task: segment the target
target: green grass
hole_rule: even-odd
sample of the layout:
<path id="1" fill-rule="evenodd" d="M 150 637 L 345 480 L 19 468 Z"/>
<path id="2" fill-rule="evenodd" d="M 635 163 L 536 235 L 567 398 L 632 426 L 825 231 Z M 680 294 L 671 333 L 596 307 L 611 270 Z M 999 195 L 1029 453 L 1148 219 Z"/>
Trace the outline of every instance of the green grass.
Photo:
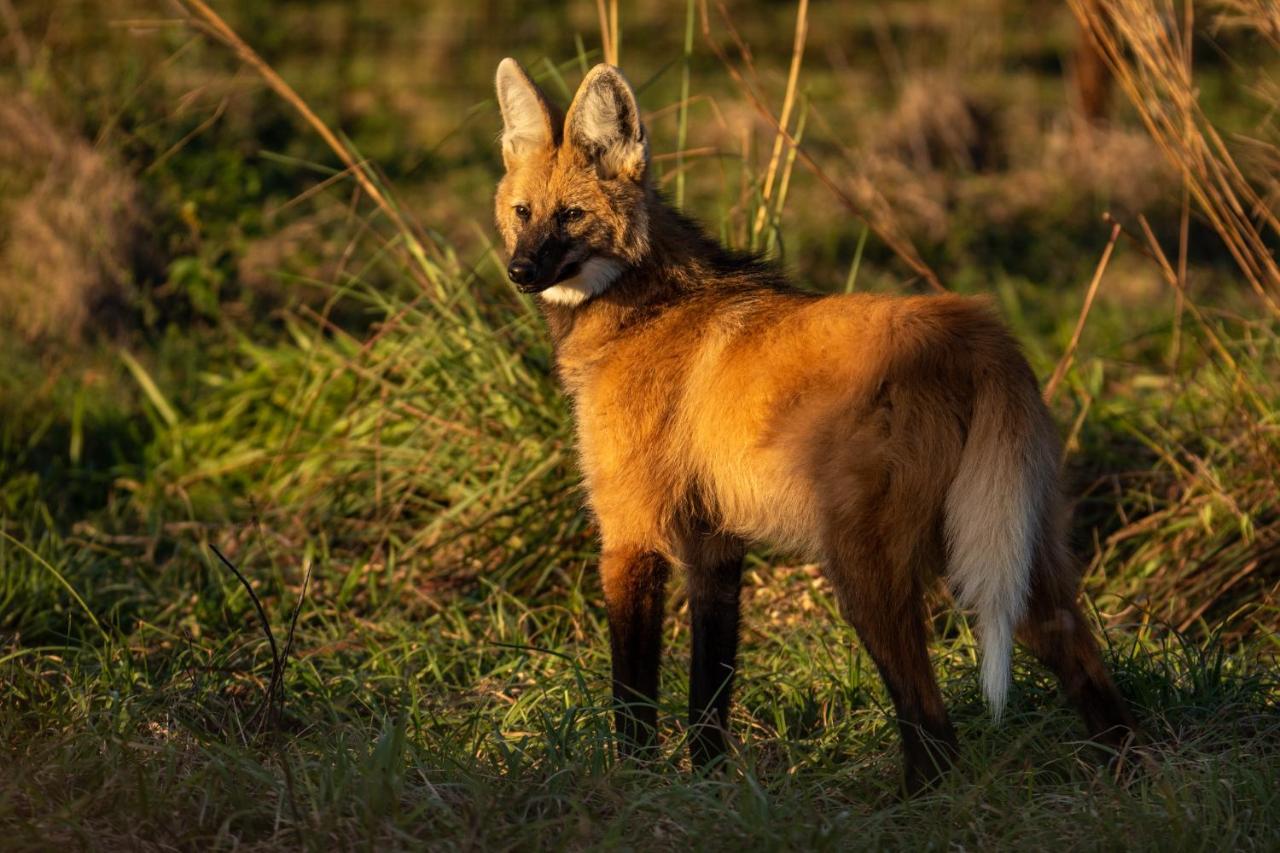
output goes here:
<path id="1" fill-rule="evenodd" d="M 1113 773 L 1081 740 L 1081 729 L 1044 674 L 1020 657 L 1008 719 L 995 728 L 982 708 L 970 643 L 957 633 L 934 646 L 963 745 L 959 768 L 937 791 L 908 802 L 899 799 L 897 738 L 883 689 L 851 632 L 833 619 L 810 574 L 760 568 L 750 577 L 739 701 L 733 716 L 740 744 L 721 776 L 693 778 L 681 749 L 679 696 L 687 682 L 688 630 L 673 620 L 662 704 L 663 755 L 653 766 L 621 766 L 613 759 L 602 621 L 590 577 L 577 576 L 552 600 L 530 605 L 490 585 L 412 618 L 404 606 L 383 606 L 358 615 L 318 594 L 302 612 L 280 725 L 264 733 L 244 728 L 268 678 L 269 658 L 241 594 L 211 571 L 203 606 L 223 615 L 190 637 L 191 619 L 141 627 L 87 648 L 28 648 L 7 653 L 0 670 L 8 686 L 0 730 L 8 772 L 0 786 L 0 810 L 9 849 L 43 848 L 63 842 L 152 846 L 402 846 L 554 848 L 607 845 L 669 849 L 1028 847 L 1179 849 L 1268 849 L 1275 845 L 1280 724 L 1274 673 L 1215 643 L 1135 641 L 1134 631 L 1113 631 L 1109 660 L 1144 725 L 1147 764 Z M 288 601 L 273 607 L 281 630 Z"/>
<path id="2" fill-rule="evenodd" d="M 1260 312 L 1207 228 L 1193 224 L 1188 278 L 1198 311 L 1181 316 L 1142 252 L 1122 241 L 1054 408 L 1068 438 L 1067 470 L 1077 504 L 1074 538 L 1109 664 L 1143 727 L 1142 751 L 1116 767 L 1091 746 L 1048 675 L 1019 654 L 1009 712 L 997 727 L 981 703 L 972 638 L 963 619 L 938 606 L 932 654 L 963 745 L 959 765 L 935 792 L 903 801 L 893 706 L 855 635 L 839 618 L 818 570 L 766 552 L 750 556 L 733 753 L 717 776 L 693 776 L 681 742 L 690 640 L 679 582 L 673 586 L 661 701 L 662 757 L 643 767 L 615 761 L 605 620 L 594 565 L 598 550 L 574 463 L 570 408 L 553 381 L 550 344 L 532 303 L 506 287 L 486 223 L 497 162 L 489 76 L 498 56 L 517 52 L 552 91 L 576 83 L 595 37 L 590 3 L 567 31 L 560 9 L 531 5 L 520 28 L 495 28 L 472 11 L 430 21 L 432 53 L 409 36 L 441 7 L 401 0 L 368 14 L 340 4 L 215 4 L 324 117 L 343 130 L 422 228 L 423 258 L 401 252 L 407 238 L 333 176 L 336 160 L 273 94 L 241 74 L 229 52 L 177 25 L 122 27 L 101 10 L 63 18 L 23 5 L 18 18 L 37 47 L 31 63 L 0 73 L 0 90 L 31 98 L 138 178 L 151 230 L 119 324 L 82 340 L 26 342 L 6 331 L 0 357 L 0 847 L 289 848 L 965 849 L 1000 848 L 1276 849 L 1280 844 L 1280 686 L 1276 678 L 1280 528 L 1280 326 Z M 942 166 L 885 190 L 924 257 L 959 291 L 992 294 L 1044 377 L 1063 354 L 1107 231 L 1098 214 L 1126 203 L 1039 159 L 1064 106 L 1058 61 L 1072 38 L 1068 20 L 994 3 L 971 22 L 921 1 L 853 17 L 816 4 L 803 88 L 806 144 L 836 176 L 894 154 L 887 118 L 906 79 L 939 71 L 1002 111 L 1005 151 L 988 171 Z M 713 231 L 745 243 L 773 136 L 759 131 L 750 157 L 720 119 L 749 109 L 676 4 L 671 18 L 624 7 L 624 61 L 652 121 L 654 154 L 714 145 L 717 156 L 688 156 L 676 190 Z M 913 289 L 883 241 L 841 214 L 820 183 L 796 168 L 772 243 L 787 266 L 816 289 Z M 780 101 L 794 10 L 784 4 L 737 20 L 754 49 L 765 96 Z M 1204 50 L 1206 107 L 1227 128 L 1251 128 L 1260 113 L 1215 54 Z M 247 576 L 287 657 L 278 705 L 261 710 L 277 670 L 252 598 L 212 551 L 217 547 Z M 1171 181 L 1145 211 L 1165 248 L 1177 246 L 1178 185 Z M 911 202 L 920 192 L 946 209 L 939 234 Z M 0 211 L 25 185 L 0 183 Z M 1233 55 L 1252 57 L 1248 43 L 1225 40 Z"/>

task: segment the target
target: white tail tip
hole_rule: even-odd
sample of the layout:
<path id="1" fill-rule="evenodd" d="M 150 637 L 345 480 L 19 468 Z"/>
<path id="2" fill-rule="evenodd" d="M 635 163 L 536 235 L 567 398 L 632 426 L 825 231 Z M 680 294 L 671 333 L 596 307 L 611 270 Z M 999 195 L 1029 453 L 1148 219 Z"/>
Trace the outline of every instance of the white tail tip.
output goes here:
<path id="1" fill-rule="evenodd" d="M 982 688 L 995 722 L 1000 722 L 1006 706 L 1011 676 L 1012 633 L 1008 619 L 1001 615 L 992 615 L 983 621 L 981 642 L 982 646 L 981 675 Z"/>

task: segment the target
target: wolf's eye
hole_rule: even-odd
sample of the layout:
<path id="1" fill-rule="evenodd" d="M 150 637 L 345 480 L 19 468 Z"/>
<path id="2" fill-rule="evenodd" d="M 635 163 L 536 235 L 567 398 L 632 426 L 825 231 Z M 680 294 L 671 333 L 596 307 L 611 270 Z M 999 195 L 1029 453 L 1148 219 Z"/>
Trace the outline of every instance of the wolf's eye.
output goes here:
<path id="1" fill-rule="evenodd" d="M 527 205 L 519 204 L 514 206 L 514 210 L 517 218 L 523 221 L 527 221 L 530 217 L 531 213 L 530 209 Z"/>
<path id="2" fill-rule="evenodd" d="M 571 207 L 564 210 L 562 214 L 563 221 L 568 222 L 574 222 L 582 219 L 584 212 L 581 208 L 575 207 Z"/>

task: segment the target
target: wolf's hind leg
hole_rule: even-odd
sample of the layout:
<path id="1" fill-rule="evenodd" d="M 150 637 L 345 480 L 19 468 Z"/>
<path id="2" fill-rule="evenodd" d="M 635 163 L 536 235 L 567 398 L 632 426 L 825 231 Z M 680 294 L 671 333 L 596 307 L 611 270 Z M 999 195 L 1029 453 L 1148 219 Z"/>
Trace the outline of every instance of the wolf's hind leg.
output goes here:
<path id="1" fill-rule="evenodd" d="M 1057 676 L 1068 698 L 1081 714 L 1092 739 L 1113 748 L 1122 748 L 1132 737 L 1137 726 L 1102 662 L 1099 648 L 1076 601 L 1078 583 L 1075 573 L 1068 570 L 1065 557 L 1051 553 L 1046 556 L 1043 551 L 1033 576 L 1027 611 L 1016 635 L 1038 659 Z"/>
<path id="2" fill-rule="evenodd" d="M 904 749 L 906 792 L 913 794 L 935 783 L 954 761 L 958 743 L 928 656 L 928 636 L 920 584 L 906 565 L 898 566 L 868 538 L 848 534 L 828 548 L 827 572 L 835 588 L 842 612 L 852 624 L 881 675 L 895 705 Z"/>

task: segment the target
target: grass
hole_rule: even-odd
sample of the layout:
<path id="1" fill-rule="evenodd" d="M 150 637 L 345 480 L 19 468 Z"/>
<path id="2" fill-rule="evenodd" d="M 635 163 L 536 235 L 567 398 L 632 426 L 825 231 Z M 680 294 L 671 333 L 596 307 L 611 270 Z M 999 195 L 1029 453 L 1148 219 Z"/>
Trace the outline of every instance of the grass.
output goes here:
<path id="1" fill-rule="evenodd" d="M 1185 194 L 1175 169 L 1157 181 L 1160 152 L 1203 151 L 1171 125 L 1146 149 L 1138 127 L 1162 96 L 1186 106 L 1168 53 L 1150 59 L 1167 77 L 1109 130 L 1063 131 L 1055 44 L 1070 42 L 1070 16 L 1028 22 L 1018 9 L 995 2 L 959 17 L 928 1 L 845 18 L 823 4 L 733 16 L 691 1 L 669 19 L 621 4 L 578 4 L 567 13 L 531 6 L 521 31 L 467 41 L 478 11 L 434 20 L 431 46 L 457 63 L 445 78 L 393 22 L 446 13 L 403 0 L 370 17 L 339 5 L 186 4 L 192 19 L 160 19 L 146 6 L 62 19 L 33 5 L 1 17 L 15 61 L 2 86 L 24 93 L 54 128 L 130 173 L 150 226 L 115 326 L 65 338 L 0 341 L 0 825 L 6 850 L 88 847 L 899 848 L 1273 849 L 1280 844 L 1280 690 L 1275 675 L 1280 533 L 1280 328 L 1266 307 L 1265 259 L 1237 264 L 1268 232 L 1224 244 L 1213 190 Z M 734 754 L 720 775 L 692 776 L 681 742 L 690 636 L 677 583 L 661 696 L 662 757 L 645 767 L 615 762 L 593 522 L 582 512 L 568 406 L 553 382 L 550 345 L 532 303 L 508 289 L 484 224 L 497 163 L 489 75 L 501 52 L 517 52 L 553 92 L 581 75 L 599 19 L 640 91 L 662 179 L 731 243 L 762 245 L 820 289 L 922 290 L 930 274 L 952 289 L 993 294 L 1042 378 L 1053 375 L 1077 508 L 1075 538 L 1109 663 L 1141 722 L 1146 742 L 1138 760 L 1114 768 L 1089 745 L 1046 673 L 1019 655 L 1007 719 L 994 726 L 981 703 L 972 640 L 964 619 L 937 608 L 933 656 L 963 744 L 958 769 L 934 793 L 902 801 L 893 707 L 854 633 L 839 620 L 818 570 L 766 552 L 750 557 Z M 1215 61 L 1257 50 L 1239 27 L 1254 7 L 1235 1 L 1222 34 L 1202 15 L 1195 74 L 1206 96 L 1190 114 L 1201 137 L 1224 138 L 1242 181 L 1256 181 L 1274 130 L 1234 75 L 1274 74 L 1275 64 Z M 918 110 L 922 90 L 960 118 L 997 115 L 992 150 L 961 149 Z M 30 172 L 0 161 L 0 207 L 28 197 Z M 419 126 L 431 145 L 409 144 L 402 128 Z M 1111 249 L 1103 209 L 1123 227 Z M 403 68 L 423 70 L 419 96 Z M 1148 150 L 1157 165 L 1120 156 Z"/>
<path id="2" fill-rule="evenodd" d="M 884 692 L 851 632 L 834 621 L 812 574 L 759 568 L 750 579 L 742 683 L 734 721 L 742 744 L 723 776 L 693 779 L 680 749 L 680 708 L 663 703 L 664 753 L 652 767 L 617 766 L 612 755 L 602 623 L 589 583 L 577 576 L 554 601 L 531 605 L 494 587 L 413 619 L 397 607 L 370 608 L 359 618 L 347 607 L 313 603 L 303 610 L 288 678 L 284 718 L 277 729 L 260 733 L 242 728 L 268 677 L 264 647 L 246 618 L 247 605 L 235 587 L 210 578 L 206 606 L 228 611 L 222 630 L 193 637 L 153 625 L 89 650 L 35 648 L 4 660 L 8 697 L 2 732 L 12 772 L 2 786 L 10 849 L 83 842 L 153 846 L 409 846 L 557 848 L 585 846 L 893 848 L 1067 845 L 1086 848 L 1267 848 L 1275 844 L 1276 766 L 1280 729 L 1273 672 L 1245 664 L 1215 641 L 1136 645 L 1132 632 L 1114 633 L 1110 660 L 1150 739 L 1150 769 L 1113 775 L 1081 742 L 1078 724 L 1045 676 L 1021 659 L 1008 723 L 996 730 L 985 716 L 968 642 L 958 635 L 937 646 L 947 694 L 964 744 L 960 768 L 938 791 L 909 802 L 898 798 L 896 739 Z M 683 688 L 688 635 L 682 625 L 672 629 L 664 696 L 668 703 Z"/>

